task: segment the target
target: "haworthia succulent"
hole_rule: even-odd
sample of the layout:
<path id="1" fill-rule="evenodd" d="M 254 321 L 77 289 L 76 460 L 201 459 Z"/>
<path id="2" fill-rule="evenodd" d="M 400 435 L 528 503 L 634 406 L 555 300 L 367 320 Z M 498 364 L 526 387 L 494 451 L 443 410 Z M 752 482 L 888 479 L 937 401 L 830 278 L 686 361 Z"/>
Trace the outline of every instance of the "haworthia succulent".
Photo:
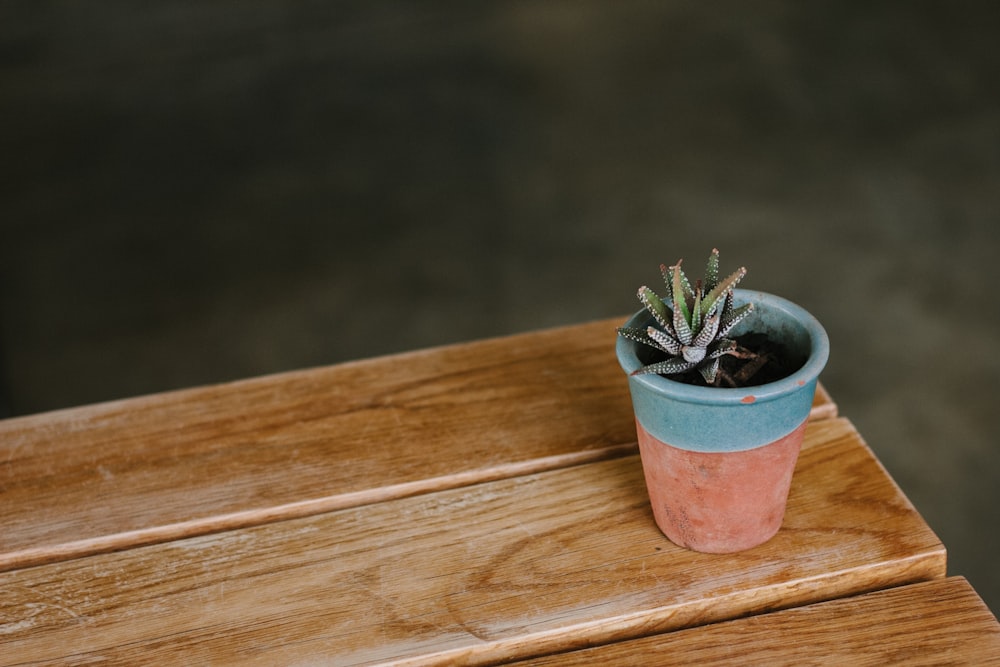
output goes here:
<path id="1" fill-rule="evenodd" d="M 714 384 L 718 372 L 720 358 L 728 354 L 737 354 L 737 344 L 726 335 L 754 309 L 752 303 L 734 308 L 733 291 L 747 272 L 743 267 L 719 281 L 719 251 L 713 248 L 708 260 L 704 279 L 696 282 L 693 287 L 681 268 L 682 260 L 671 266 L 661 265 L 661 274 L 667 290 L 666 298 L 662 298 L 645 285 L 638 290 L 639 300 L 652 315 L 656 324 L 645 329 L 623 327 L 618 329 L 619 335 L 658 350 L 667 355 L 667 359 L 649 364 L 637 370 L 634 374 L 650 374 L 674 375 L 697 369 L 708 384 Z"/>

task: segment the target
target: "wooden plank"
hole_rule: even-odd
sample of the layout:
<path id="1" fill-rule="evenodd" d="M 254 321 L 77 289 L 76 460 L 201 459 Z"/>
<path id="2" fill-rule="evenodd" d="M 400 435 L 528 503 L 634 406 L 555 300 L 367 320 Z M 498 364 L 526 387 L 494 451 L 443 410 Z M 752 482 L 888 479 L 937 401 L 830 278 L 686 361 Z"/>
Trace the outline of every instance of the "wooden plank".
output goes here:
<path id="1" fill-rule="evenodd" d="M 242 529 L 0 574 L 0 634 L 5 642 L 0 664 L 53 660 L 80 663 L 99 657 L 115 663 L 252 665 L 301 663 L 368 664 L 397 659 L 403 664 L 479 664 L 570 650 L 944 576 L 945 550 L 845 419 L 812 422 L 793 482 L 785 526 L 770 543 L 730 556 L 698 554 L 674 546 L 655 529 L 637 456 L 629 456 Z"/>
<path id="2" fill-rule="evenodd" d="M 812 409 L 810 416 L 810 420 L 826 419 L 835 418 L 838 414 L 838 408 L 826 389 L 820 382 L 817 386 Z"/>
<path id="3" fill-rule="evenodd" d="M 0 571 L 326 511 L 628 454 L 635 451 L 635 433 L 626 381 L 613 354 L 616 320 L 604 321 L 85 407 L 0 422 Z M 825 394 L 817 397 L 817 413 L 828 414 L 833 404 Z"/>
<path id="4" fill-rule="evenodd" d="M 429 350 L 215 386 L 152 396 L 0 422 L 0 568 L 30 565 L 49 560 L 322 511 L 607 456 L 623 446 L 630 452 L 635 438 L 625 380 L 613 356 L 614 322 L 606 322 Z"/>
<path id="5" fill-rule="evenodd" d="M 969 665 L 1000 665 L 1000 624 L 965 579 L 957 577 L 936 580 L 688 630 L 515 663 L 521 667 L 571 667 L 577 665 L 600 665 L 604 667 L 737 664 L 799 667 L 803 665 L 850 665 L 856 667 L 894 665 L 922 666 Z"/>

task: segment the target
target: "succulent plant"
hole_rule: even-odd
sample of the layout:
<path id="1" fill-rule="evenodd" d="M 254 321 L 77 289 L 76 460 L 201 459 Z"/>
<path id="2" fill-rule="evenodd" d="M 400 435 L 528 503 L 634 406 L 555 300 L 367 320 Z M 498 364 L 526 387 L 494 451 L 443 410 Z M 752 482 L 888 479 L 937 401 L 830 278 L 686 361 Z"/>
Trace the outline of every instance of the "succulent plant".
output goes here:
<path id="1" fill-rule="evenodd" d="M 619 335 L 665 353 L 668 359 L 647 364 L 632 374 L 648 374 L 675 375 L 696 369 L 708 385 L 715 384 L 722 356 L 729 355 L 743 357 L 745 353 L 734 340 L 726 337 L 733 327 L 752 312 L 754 306 L 750 303 L 734 308 L 733 290 L 746 273 L 746 268 L 742 267 L 723 279 L 719 280 L 719 252 L 714 248 L 709 257 L 704 278 L 692 286 L 681 268 L 682 260 L 670 267 L 661 264 L 661 272 L 666 288 L 666 298 L 662 298 L 645 285 L 638 290 L 639 299 L 654 318 L 656 325 L 645 328 L 619 327 Z"/>

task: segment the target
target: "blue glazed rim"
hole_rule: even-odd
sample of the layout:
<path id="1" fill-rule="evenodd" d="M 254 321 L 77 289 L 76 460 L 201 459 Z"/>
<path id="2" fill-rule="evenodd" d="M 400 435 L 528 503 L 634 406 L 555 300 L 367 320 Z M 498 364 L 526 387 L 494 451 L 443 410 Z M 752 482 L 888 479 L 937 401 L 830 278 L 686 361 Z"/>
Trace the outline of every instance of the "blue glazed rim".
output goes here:
<path id="1" fill-rule="evenodd" d="M 788 326 L 800 329 L 796 334 L 808 336 L 808 345 L 799 345 L 799 351 L 807 356 L 803 366 L 789 376 L 770 383 L 742 388 L 705 387 L 687 384 L 654 374 L 633 376 L 632 372 L 643 366 L 637 351 L 642 345 L 618 335 L 616 352 L 620 365 L 629 376 L 630 382 L 636 382 L 653 392 L 668 395 L 674 400 L 705 405 L 732 406 L 745 404 L 748 396 L 752 396 L 755 402 L 765 402 L 789 395 L 814 382 L 827 363 L 829 356 L 829 337 L 820 323 L 809 311 L 786 299 L 761 291 L 736 289 L 733 296 L 737 306 L 752 301 L 755 305 L 755 312 L 735 328 L 731 335 L 735 336 L 762 328 L 785 341 Z M 654 323 L 651 315 L 644 309 L 636 312 L 624 326 L 641 327 Z"/>

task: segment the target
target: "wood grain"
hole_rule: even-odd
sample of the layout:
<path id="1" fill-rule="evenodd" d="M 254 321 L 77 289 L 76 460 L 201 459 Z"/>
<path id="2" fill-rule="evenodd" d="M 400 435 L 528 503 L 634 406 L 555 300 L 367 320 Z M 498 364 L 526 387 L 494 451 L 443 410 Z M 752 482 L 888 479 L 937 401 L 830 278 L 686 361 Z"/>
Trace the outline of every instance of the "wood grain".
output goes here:
<path id="1" fill-rule="evenodd" d="M 794 479 L 784 528 L 769 543 L 747 552 L 727 555 L 703 555 L 674 547 L 655 529 L 637 456 L 628 456 L 341 510 L 318 515 L 0 574 L 0 633 L 4 647 L 0 664 L 56 660 L 73 664 L 102 659 L 113 664 L 373 664 L 394 659 L 403 664 L 479 664 L 546 654 L 684 628 L 944 576 L 945 550 L 845 419 L 812 422 Z"/>
<path id="2" fill-rule="evenodd" d="M 818 382 L 815 394 L 812 410 L 810 416 L 810 420 L 827 419 L 836 417 L 838 414 L 838 407 L 822 384 Z"/>
<path id="3" fill-rule="evenodd" d="M 600 665 L 604 667 L 630 667 L 636 665 L 682 666 L 728 664 L 782 666 L 824 665 L 862 667 L 906 664 L 911 667 L 980 666 L 1000 665 L 1000 624 L 964 578 L 931 581 L 688 630 L 515 663 L 520 667 L 570 667 L 578 665 Z"/>
<path id="4" fill-rule="evenodd" d="M 0 571 L 312 514 L 634 453 L 635 433 L 626 380 L 613 353 L 616 319 L 351 363 L 0 421 Z M 823 391 L 816 398 L 817 417 L 834 415 L 835 405 Z"/>

